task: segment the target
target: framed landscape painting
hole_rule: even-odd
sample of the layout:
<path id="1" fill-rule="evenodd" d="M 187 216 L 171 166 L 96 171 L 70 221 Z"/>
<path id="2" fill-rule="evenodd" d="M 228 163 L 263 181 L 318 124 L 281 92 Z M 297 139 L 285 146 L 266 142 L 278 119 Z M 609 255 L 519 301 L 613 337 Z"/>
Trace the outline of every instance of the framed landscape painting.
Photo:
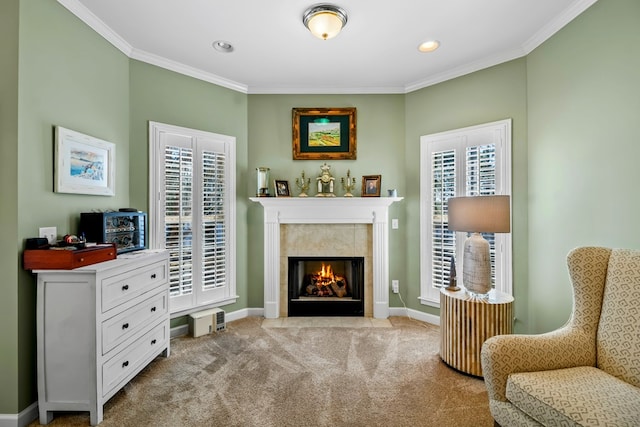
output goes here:
<path id="1" fill-rule="evenodd" d="M 346 108 L 293 108 L 292 112 L 293 160 L 325 160 L 356 159 L 356 107 Z"/>
<path id="2" fill-rule="evenodd" d="M 54 191 L 60 193 L 68 193 L 113 196 L 115 192 L 115 145 L 111 143 L 63 127 L 55 126 L 55 166 Z"/>

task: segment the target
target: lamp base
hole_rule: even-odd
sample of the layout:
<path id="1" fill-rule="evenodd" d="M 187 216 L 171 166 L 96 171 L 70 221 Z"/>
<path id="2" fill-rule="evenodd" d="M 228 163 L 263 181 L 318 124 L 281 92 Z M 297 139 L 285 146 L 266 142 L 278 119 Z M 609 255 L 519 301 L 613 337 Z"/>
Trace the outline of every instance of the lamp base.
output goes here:
<path id="1" fill-rule="evenodd" d="M 488 241 L 482 237 L 481 233 L 472 233 L 465 241 L 464 245 L 463 260 L 463 286 L 470 292 L 481 296 L 486 294 L 492 289 L 491 280 L 490 246 Z"/>

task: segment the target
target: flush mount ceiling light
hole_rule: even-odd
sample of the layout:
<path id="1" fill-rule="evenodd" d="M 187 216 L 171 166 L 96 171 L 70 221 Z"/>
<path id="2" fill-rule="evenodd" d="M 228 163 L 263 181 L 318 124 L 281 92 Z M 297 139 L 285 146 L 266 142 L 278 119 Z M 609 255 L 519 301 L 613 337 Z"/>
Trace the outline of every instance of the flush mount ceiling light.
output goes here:
<path id="1" fill-rule="evenodd" d="M 436 40 L 429 40 L 422 43 L 418 46 L 418 50 L 421 52 L 432 52 L 436 50 L 440 46 L 440 42 Z"/>
<path id="2" fill-rule="evenodd" d="M 326 40 L 337 36 L 341 30 L 347 23 L 347 14 L 345 10 L 339 7 L 329 4 L 318 4 L 307 9 L 303 15 L 303 23 L 313 35 L 321 39 Z"/>
<path id="3" fill-rule="evenodd" d="M 234 50 L 233 46 L 229 43 L 225 41 L 221 40 L 218 40 L 214 42 L 213 41 L 212 45 L 214 49 L 220 52 L 226 53 L 230 53 Z"/>

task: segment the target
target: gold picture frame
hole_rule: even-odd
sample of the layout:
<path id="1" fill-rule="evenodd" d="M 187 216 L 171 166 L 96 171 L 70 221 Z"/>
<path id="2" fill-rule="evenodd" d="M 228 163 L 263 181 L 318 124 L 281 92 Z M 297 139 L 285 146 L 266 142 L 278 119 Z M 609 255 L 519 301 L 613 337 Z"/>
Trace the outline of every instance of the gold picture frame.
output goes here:
<path id="1" fill-rule="evenodd" d="M 356 141 L 356 107 L 348 107 L 344 108 L 292 108 L 293 160 L 355 160 L 357 156 Z"/>
<path id="2" fill-rule="evenodd" d="M 381 175 L 367 175 L 362 177 L 362 184 L 361 197 L 380 197 L 381 183 Z"/>

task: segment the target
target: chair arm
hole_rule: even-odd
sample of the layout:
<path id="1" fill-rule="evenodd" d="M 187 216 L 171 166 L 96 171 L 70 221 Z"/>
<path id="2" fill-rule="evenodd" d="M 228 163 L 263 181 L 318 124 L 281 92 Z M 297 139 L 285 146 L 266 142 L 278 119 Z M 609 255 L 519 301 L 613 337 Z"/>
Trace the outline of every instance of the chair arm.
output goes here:
<path id="1" fill-rule="evenodd" d="M 490 400 L 506 401 L 506 386 L 508 377 L 511 373 L 540 371 L 566 368 L 580 366 L 595 366 L 596 360 L 596 346 L 594 334 L 568 325 L 564 327 L 548 333 L 536 335 L 500 335 L 489 338 L 482 346 L 481 359 L 483 373 Z"/>

